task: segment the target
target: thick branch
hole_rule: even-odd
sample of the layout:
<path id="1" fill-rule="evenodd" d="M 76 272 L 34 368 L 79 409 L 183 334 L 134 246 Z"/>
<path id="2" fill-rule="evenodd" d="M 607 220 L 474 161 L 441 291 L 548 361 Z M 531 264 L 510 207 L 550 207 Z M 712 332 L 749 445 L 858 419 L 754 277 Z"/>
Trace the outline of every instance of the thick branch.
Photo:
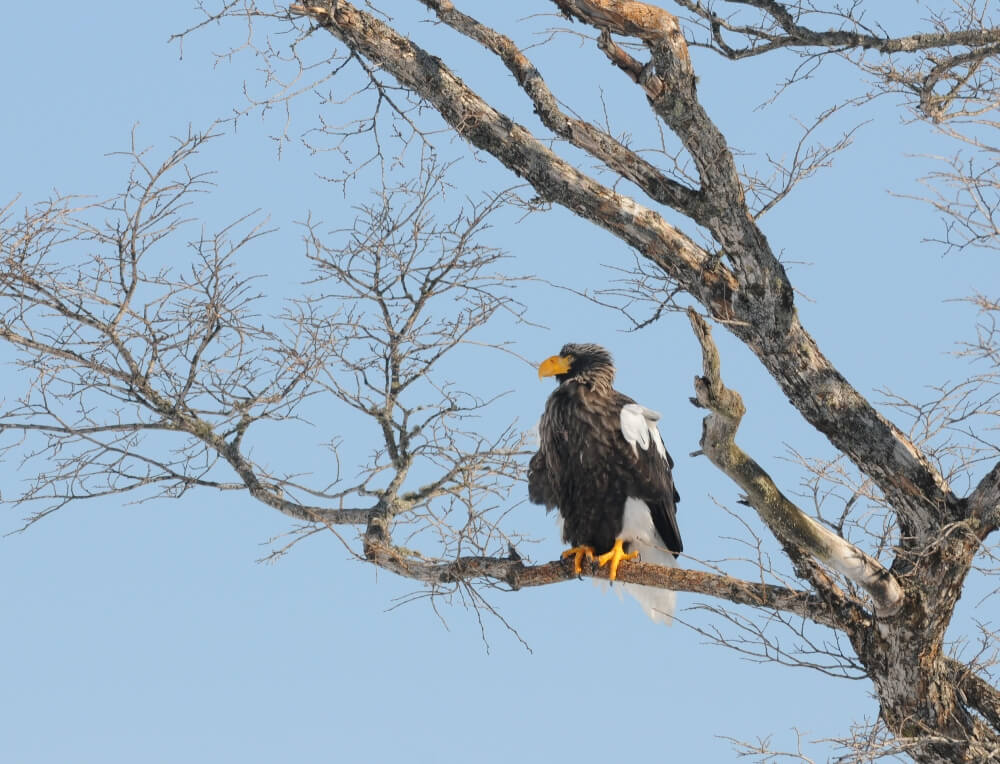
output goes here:
<path id="1" fill-rule="evenodd" d="M 611 190 L 564 161 L 523 127 L 490 106 L 435 57 L 370 14 L 361 11 L 344 0 L 323 2 L 290 5 L 291 13 L 307 15 L 355 51 L 379 64 L 402 84 L 432 104 L 446 122 L 473 145 L 492 154 L 513 172 L 529 181 L 542 198 L 555 201 L 603 227 L 643 253 L 719 315 L 728 313 L 727 303 L 737 285 L 728 270 L 717 263 L 713 269 L 710 255 L 653 211 Z"/>
<path id="2" fill-rule="evenodd" d="M 735 274 L 745 289 L 751 289 L 758 300 L 791 303 L 791 288 L 782 270 L 778 268 L 763 236 L 750 215 L 734 160 L 724 136 L 711 120 L 697 98 L 695 77 L 685 42 L 676 19 L 661 9 L 630 0 L 552 0 L 563 12 L 600 30 L 640 38 L 650 50 L 658 86 L 647 83 L 646 92 L 653 110 L 676 134 L 695 163 L 701 182 L 701 191 L 707 210 L 698 222 L 709 229 L 735 267 Z M 622 67 L 631 78 L 635 78 L 635 68 L 625 53 L 605 40 L 602 46 L 612 62 Z M 784 311 L 770 311 L 773 318 L 782 318 Z"/>
<path id="3" fill-rule="evenodd" d="M 810 593 L 773 585 L 746 581 L 699 571 L 674 569 L 633 561 L 621 562 L 616 580 L 717 597 L 738 604 L 789 612 L 833 628 L 842 628 L 842 623 L 822 599 Z M 433 585 L 447 584 L 476 579 L 488 579 L 505 583 L 512 589 L 547 585 L 578 578 L 570 561 L 562 560 L 531 566 L 516 559 L 485 557 L 463 557 L 450 562 L 433 562 L 408 556 L 396 547 L 377 541 L 370 533 L 366 540 L 366 557 L 375 564 L 399 575 Z M 607 580 L 608 570 L 593 563 L 582 575 Z M 865 619 L 863 611 L 858 608 L 854 614 L 857 619 Z"/>
<path id="4" fill-rule="evenodd" d="M 611 135 L 588 122 L 568 116 L 559 108 L 558 101 L 532 63 L 509 38 L 485 26 L 471 17 L 457 10 L 449 0 L 420 0 L 428 7 L 435 11 L 439 19 L 458 32 L 474 40 L 500 57 L 532 102 L 535 112 L 547 128 L 605 164 L 608 168 L 637 185 L 654 201 L 670 206 L 697 220 L 704 214 L 699 194 L 665 175 L 657 168 L 623 145 Z"/>
<path id="5" fill-rule="evenodd" d="M 704 420 L 701 446 L 707 457 L 730 477 L 746 492 L 748 500 L 768 527 L 783 541 L 789 541 L 802 548 L 862 587 L 873 597 L 876 614 L 885 617 L 897 613 L 903 605 L 903 591 L 897 579 L 876 560 L 810 518 L 782 494 L 768 474 L 748 455 L 735 444 L 735 435 L 745 410 L 739 394 L 725 387 L 721 378 L 719 356 L 708 326 L 692 309 L 687 313 L 702 348 L 704 376 L 695 378 L 697 404 L 712 411 Z"/>

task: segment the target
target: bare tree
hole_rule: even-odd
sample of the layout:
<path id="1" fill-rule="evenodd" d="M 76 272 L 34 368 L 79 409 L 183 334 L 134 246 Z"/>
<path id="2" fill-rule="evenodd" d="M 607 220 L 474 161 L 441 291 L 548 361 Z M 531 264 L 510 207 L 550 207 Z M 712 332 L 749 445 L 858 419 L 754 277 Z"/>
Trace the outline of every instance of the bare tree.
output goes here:
<path id="1" fill-rule="evenodd" d="M 339 152 L 344 184 L 370 165 L 386 171 L 455 134 L 529 183 L 539 204 L 558 204 L 631 245 L 640 260 L 603 299 L 650 305 L 652 321 L 690 301 L 689 319 L 705 358 L 694 401 L 707 409 L 701 452 L 735 482 L 776 540 L 796 575 L 791 581 L 759 553 L 752 577 L 624 563 L 619 579 L 710 595 L 723 624 L 708 636 L 752 655 L 869 679 L 880 706 L 880 720 L 857 727 L 841 741 L 847 761 L 905 754 L 921 762 L 1000 761 L 1000 694 L 989 667 L 997 635 L 984 629 L 977 651 L 949 654 L 944 635 L 970 571 L 991 566 L 990 538 L 1000 522 L 1000 465 L 995 442 L 997 361 L 996 298 L 975 296 L 983 317 L 977 341 L 963 349 L 982 371 L 920 403 L 885 393 L 907 427 L 890 421 L 830 363 L 799 319 L 792 283 L 762 230 L 760 218 L 852 141 L 852 130 L 819 142 L 815 130 L 848 104 L 901 95 L 911 116 L 952 132 L 973 154 L 946 158 L 947 170 L 929 178 L 931 201 L 946 219 L 944 242 L 953 247 L 996 246 L 995 116 L 1000 35 L 984 2 L 958 0 L 930 14 L 930 29 L 895 31 L 860 2 L 846 5 L 756 0 L 675 3 L 678 14 L 633 0 L 553 0 L 536 6 L 570 20 L 545 34 L 580 36 L 579 56 L 601 56 L 645 100 L 660 132 L 660 145 L 635 149 L 628 133 L 572 113 L 514 39 L 443 0 L 420 0 L 441 34 L 464 38 L 513 77 L 526 107 L 522 120 L 504 113 L 457 75 L 447 48 L 423 48 L 390 8 L 328 0 L 262 7 L 253 0 L 223 0 L 204 7 L 203 25 L 232 18 L 250 24 L 244 45 L 263 60 L 270 89 L 250 102 L 247 111 L 285 105 L 332 79 L 346 79 L 348 96 L 321 95 L 321 121 L 303 135 L 310 149 Z M 230 254 L 263 232 L 250 220 L 195 242 L 195 267 L 184 277 L 147 261 L 146 252 L 181 223 L 181 201 L 204 180 L 188 174 L 169 180 L 201 138 L 191 137 L 161 169 L 147 168 L 139 151 L 127 193 L 107 203 L 79 210 L 66 198 L 4 223 L 4 338 L 18 347 L 35 383 L 3 423 L 25 433 L 27 453 L 54 464 L 21 500 L 45 502 L 35 518 L 74 499 L 136 489 L 172 494 L 197 486 L 242 490 L 316 529 L 359 526 L 364 558 L 439 590 L 480 595 L 476 583 L 516 588 L 563 580 L 573 573 L 562 563 L 526 566 L 508 534 L 486 511 L 517 475 L 518 440 L 510 429 L 487 439 L 460 424 L 486 402 L 432 381 L 439 358 L 500 310 L 516 310 L 495 252 L 472 244 L 486 216 L 505 199 L 495 196 L 440 225 L 424 218 L 438 171 L 360 211 L 358 229 L 328 244 L 318 223 L 305 223 L 307 254 L 318 266 L 320 294 L 289 303 L 280 332 L 261 328 L 250 310 L 253 284 L 228 269 Z M 869 85 L 806 123 L 787 156 L 748 170 L 699 99 L 694 45 L 736 61 L 782 53 L 793 61 L 775 93 L 802 86 L 829 60 L 857 68 Z M 722 381 L 721 364 L 706 318 L 725 327 L 752 351 L 791 404 L 841 455 L 833 460 L 800 458 L 806 474 L 795 501 L 734 441 L 744 404 Z M 326 395 L 376 422 L 381 444 L 357 483 L 313 485 L 250 461 L 241 446 L 251 424 L 301 415 L 313 397 Z M 92 242 L 106 249 L 80 276 L 54 259 L 56 250 Z M 446 292 L 459 298 L 460 311 L 433 319 L 425 312 Z M 791 629 L 801 640 L 796 654 L 775 648 L 779 629 Z M 157 437 L 180 439 L 165 458 L 141 446 Z M 765 759 L 783 755 L 761 740 L 742 751 Z M 422 260 L 424 235 L 445 244 L 439 257 Z M 110 227 L 87 222 L 88 209 L 112 214 Z M 417 553 L 401 535 L 409 522 L 425 552 Z M 225 463 L 240 479 L 229 484 L 216 477 Z M 814 637 L 813 624 L 832 629 L 834 641 Z"/>

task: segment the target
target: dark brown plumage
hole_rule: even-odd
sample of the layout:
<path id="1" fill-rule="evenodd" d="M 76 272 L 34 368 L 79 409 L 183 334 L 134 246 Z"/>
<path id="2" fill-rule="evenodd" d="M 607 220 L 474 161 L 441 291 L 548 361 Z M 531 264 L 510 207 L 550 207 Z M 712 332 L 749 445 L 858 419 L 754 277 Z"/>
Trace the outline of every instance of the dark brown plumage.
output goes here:
<path id="1" fill-rule="evenodd" d="M 615 369 L 609 352 L 594 344 L 566 344 L 557 356 L 547 359 L 539 368 L 539 376 L 555 376 L 559 384 L 549 397 L 539 425 L 539 447 L 529 463 L 528 485 L 531 502 L 558 509 L 563 521 L 563 539 L 576 548 L 590 547 L 597 555 L 610 551 L 620 539 L 624 550 L 639 551 L 645 561 L 670 565 L 683 548 L 676 520 L 676 502 L 680 499 L 673 485 L 672 460 L 664 448 L 656 426 L 659 415 L 613 389 Z"/>

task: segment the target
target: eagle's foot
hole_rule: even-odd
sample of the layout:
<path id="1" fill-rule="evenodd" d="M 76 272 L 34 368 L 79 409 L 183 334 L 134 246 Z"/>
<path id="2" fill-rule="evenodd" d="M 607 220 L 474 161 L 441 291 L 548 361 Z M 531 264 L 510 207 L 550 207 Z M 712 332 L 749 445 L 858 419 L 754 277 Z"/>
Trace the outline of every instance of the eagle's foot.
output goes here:
<path id="1" fill-rule="evenodd" d="M 619 565 L 622 560 L 632 560 L 639 556 L 638 552 L 625 553 L 623 550 L 623 539 L 617 539 L 612 549 L 608 552 L 599 556 L 597 560 L 599 566 L 602 567 L 610 563 L 609 576 L 609 580 L 613 581 L 616 580 L 617 572 Z"/>
<path id="2" fill-rule="evenodd" d="M 576 546 L 565 551 L 561 555 L 562 560 L 570 557 L 574 557 L 574 573 L 578 575 L 582 574 L 582 560 L 585 555 L 592 562 L 596 553 L 593 547 L 587 546 Z"/>

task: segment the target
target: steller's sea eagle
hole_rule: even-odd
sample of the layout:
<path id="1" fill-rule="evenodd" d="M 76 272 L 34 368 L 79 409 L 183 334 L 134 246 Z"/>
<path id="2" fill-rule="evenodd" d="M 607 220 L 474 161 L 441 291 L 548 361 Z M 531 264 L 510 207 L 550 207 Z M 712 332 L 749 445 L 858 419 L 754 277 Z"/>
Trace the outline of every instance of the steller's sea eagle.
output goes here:
<path id="1" fill-rule="evenodd" d="M 683 548 L 676 520 L 676 502 L 680 499 L 672 480 L 673 461 L 665 449 L 656 424 L 661 416 L 612 388 L 615 370 L 610 353 L 596 344 L 566 344 L 559 353 L 540 363 L 538 377 L 555 376 L 558 386 L 548 399 L 539 424 L 539 446 L 529 463 L 528 482 L 530 502 L 558 509 L 562 522 L 562 539 L 573 546 L 561 556 L 574 558 L 575 572 L 581 572 L 582 557 L 596 558 L 600 566 L 610 564 L 609 579 L 615 580 L 620 560 L 639 557 L 646 562 L 672 567 Z M 625 587 L 654 621 L 671 623 L 675 599 L 673 591 L 626 583 Z"/>

